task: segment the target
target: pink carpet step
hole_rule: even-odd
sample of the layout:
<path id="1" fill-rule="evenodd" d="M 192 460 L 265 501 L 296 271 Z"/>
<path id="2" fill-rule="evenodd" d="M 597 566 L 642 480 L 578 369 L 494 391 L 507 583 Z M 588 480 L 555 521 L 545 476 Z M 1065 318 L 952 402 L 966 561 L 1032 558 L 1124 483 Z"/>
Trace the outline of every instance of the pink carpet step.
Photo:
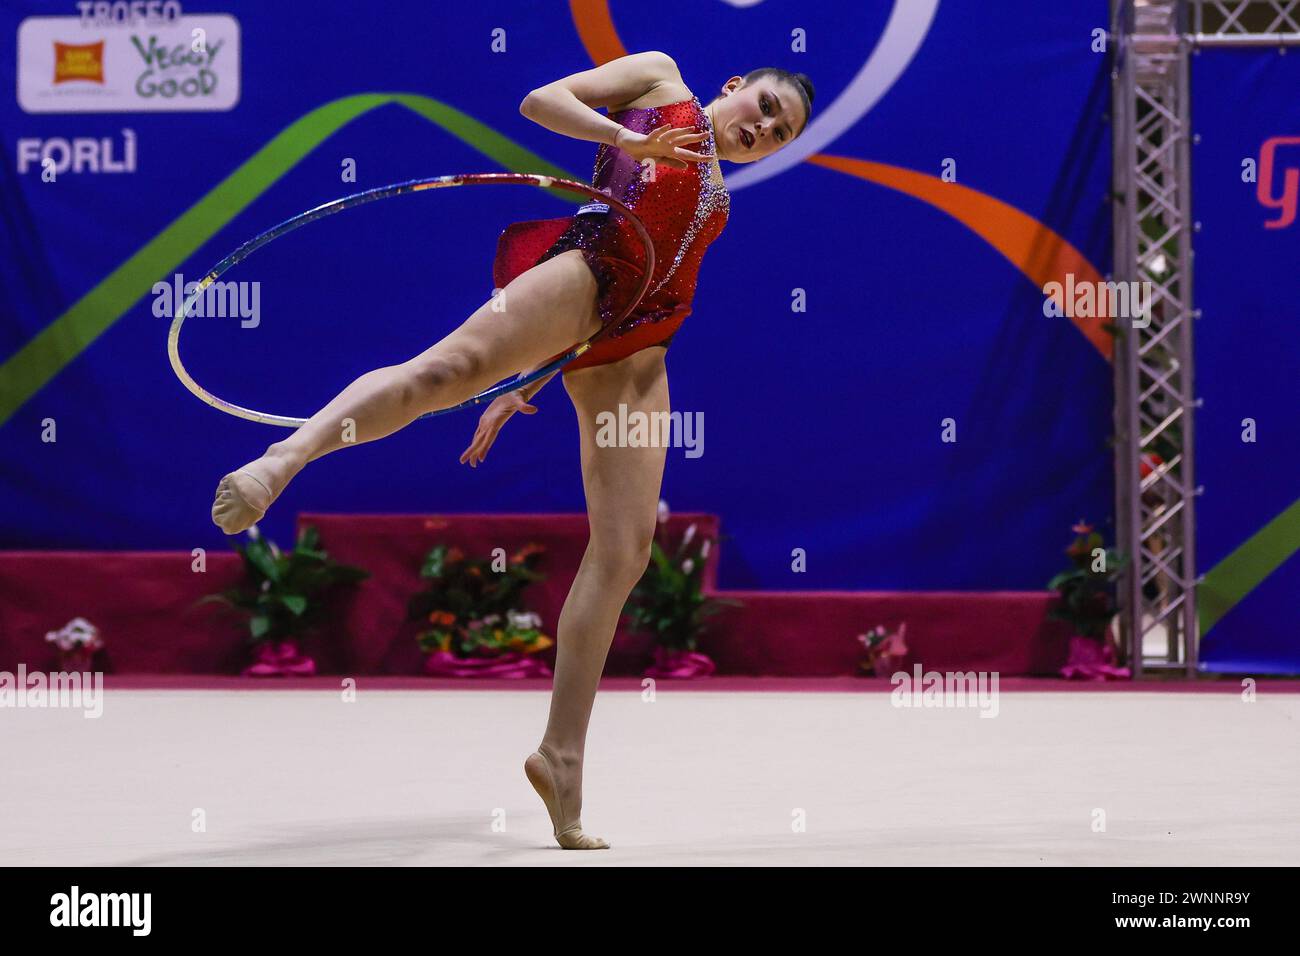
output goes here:
<path id="1" fill-rule="evenodd" d="M 997 670 L 1005 676 L 1053 673 L 1065 658 L 1067 631 L 1045 618 L 1051 595 L 1045 592 L 719 592 L 718 596 L 743 602 L 715 616 L 701 648 L 716 660 L 721 675 L 815 677 L 852 674 L 862 651 L 855 636 L 880 623 L 892 629 L 905 622 L 911 655 L 903 662 L 941 670 Z M 43 636 L 79 615 L 98 625 L 108 647 L 95 664 L 118 674 L 234 674 L 248 661 L 242 623 L 217 606 L 196 607 L 196 600 L 237 583 L 242 564 L 233 552 L 213 551 L 200 572 L 189 552 L 0 552 L 0 670 L 53 667 L 54 655 Z M 304 644 L 325 674 L 417 675 L 423 659 L 414 640 L 421 624 L 406 620 L 406 601 L 422 584 L 418 571 L 426 553 L 439 541 L 462 548 L 470 556 L 487 556 L 498 546 L 508 553 L 534 542 L 547 548 L 541 569 L 548 579 L 533 586 L 527 599 L 552 635 L 569 586 L 586 549 L 588 530 L 586 515 L 303 515 L 298 523 L 318 528 L 323 546 L 335 560 L 364 567 L 373 575 L 336 603 L 324 632 Z M 653 650 L 648 636 L 631 634 L 621 623 L 605 671 L 610 676 L 639 675 Z M 718 535 L 716 515 L 676 514 L 661 531 L 674 543 L 691 523 L 704 535 Z M 706 562 L 705 589 L 716 588 L 718 548 Z"/>
<path id="2" fill-rule="evenodd" d="M 75 617 L 84 617 L 98 628 L 107 645 L 94 662 L 96 667 L 119 673 L 233 674 L 246 664 L 245 626 L 213 605 L 195 606 L 202 597 L 236 585 L 242 576 L 242 560 L 232 551 L 212 551 L 199 566 L 190 552 L 0 551 L 0 670 L 14 672 L 20 661 L 30 669 L 54 669 L 58 654 L 44 639 L 47 632 L 60 629 Z"/>
<path id="3" fill-rule="evenodd" d="M 917 662 L 926 670 L 996 671 L 1005 676 L 1055 674 L 1066 660 L 1069 632 L 1065 625 L 1047 619 L 1051 592 L 963 592 L 721 591 L 716 596 L 743 602 L 743 606 L 723 610 L 714 618 L 702 647 L 716 662 L 720 673 L 742 675 L 834 676 L 852 673 L 863 652 L 856 636 L 879 624 L 892 631 L 905 623 L 909 653 L 901 665 L 909 672 Z"/>

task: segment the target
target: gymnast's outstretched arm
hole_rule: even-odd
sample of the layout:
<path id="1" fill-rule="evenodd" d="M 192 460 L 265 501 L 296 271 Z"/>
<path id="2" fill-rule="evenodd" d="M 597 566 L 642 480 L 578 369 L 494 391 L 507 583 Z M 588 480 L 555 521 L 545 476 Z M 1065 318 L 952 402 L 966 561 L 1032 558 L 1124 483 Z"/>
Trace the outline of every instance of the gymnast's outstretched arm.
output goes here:
<path id="1" fill-rule="evenodd" d="M 574 138 L 615 146 L 639 161 L 650 160 L 683 170 L 693 163 L 711 161 L 713 157 L 685 147 L 704 141 L 706 134 L 693 132 L 689 127 L 675 128 L 665 124 L 647 134 L 638 133 L 597 112 L 602 106 L 612 109 L 638 99 L 665 83 L 682 84 L 680 72 L 671 57 L 660 51 L 648 51 L 620 57 L 592 69 L 572 74 L 533 90 L 522 101 L 519 112 L 548 130 Z"/>

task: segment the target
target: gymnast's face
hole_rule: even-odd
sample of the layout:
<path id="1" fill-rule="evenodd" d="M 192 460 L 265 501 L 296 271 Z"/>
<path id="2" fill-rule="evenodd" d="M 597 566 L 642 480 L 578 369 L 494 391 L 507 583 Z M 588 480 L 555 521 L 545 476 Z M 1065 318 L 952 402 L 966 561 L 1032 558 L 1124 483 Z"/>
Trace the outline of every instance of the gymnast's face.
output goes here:
<path id="1" fill-rule="evenodd" d="M 789 84 L 769 76 L 759 76 L 746 86 L 741 76 L 733 76 L 724 85 L 719 96 L 712 104 L 712 114 L 719 158 L 738 163 L 752 162 L 774 153 L 793 140 L 802 130 L 807 118 L 799 93 Z"/>

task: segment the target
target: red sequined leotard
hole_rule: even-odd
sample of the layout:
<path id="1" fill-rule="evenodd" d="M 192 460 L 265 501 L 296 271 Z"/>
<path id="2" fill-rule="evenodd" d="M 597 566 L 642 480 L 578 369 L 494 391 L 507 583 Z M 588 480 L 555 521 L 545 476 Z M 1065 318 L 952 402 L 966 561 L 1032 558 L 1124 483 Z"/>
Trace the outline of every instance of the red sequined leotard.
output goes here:
<path id="1" fill-rule="evenodd" d="M 657 163 L 651 170 L 620 149 L 604 144 L 597 150 L 592 185 L 635 210 L 650 236 L 655 250 L 655 264 L 649 288 L 634 310 L 580 357 L 564 367 L 564 372 L 617 361 L 651 345 L 666 346 L 690 310 L 704 249 L 721 233 L 729 214 L 729 196 L 724 184 L 713 180 L 710 162 L 693 163 L 684 171 Z M 494 284 L 503 288 L 520 273 L 569 249 L 580 249 L 597 282 L 597 308 L 603 324 L 611 322 L 635 294 L 645 269 L 643 243 L 625 216 L 600 203 L 589 203 L 571 217 L 515 223 L 504 230 L 499 239 L 494 268 Z M 647 133 L 660 126 L 689 127 L 707 134 L 703 141 L 685 147 L 716 155 L 712 126 L 697 97 L 660 107 L 627 109 L 609 117 L 637 133 Z"/>

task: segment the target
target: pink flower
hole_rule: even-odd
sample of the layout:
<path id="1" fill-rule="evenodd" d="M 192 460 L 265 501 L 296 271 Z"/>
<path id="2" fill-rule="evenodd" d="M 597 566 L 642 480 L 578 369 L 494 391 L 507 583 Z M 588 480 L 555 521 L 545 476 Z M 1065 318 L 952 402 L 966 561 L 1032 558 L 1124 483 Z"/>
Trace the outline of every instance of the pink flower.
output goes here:
<path id="1" fill-rule="evenodd" d="M 906 623 L 903 623 L 897 632 L 888 635 L 882 643 L 881 648 L 882 652 L 889 655 L 897 657 L 902 657 L 908 653 L 908 649 L 904 641 L 906 629 Z"/>

